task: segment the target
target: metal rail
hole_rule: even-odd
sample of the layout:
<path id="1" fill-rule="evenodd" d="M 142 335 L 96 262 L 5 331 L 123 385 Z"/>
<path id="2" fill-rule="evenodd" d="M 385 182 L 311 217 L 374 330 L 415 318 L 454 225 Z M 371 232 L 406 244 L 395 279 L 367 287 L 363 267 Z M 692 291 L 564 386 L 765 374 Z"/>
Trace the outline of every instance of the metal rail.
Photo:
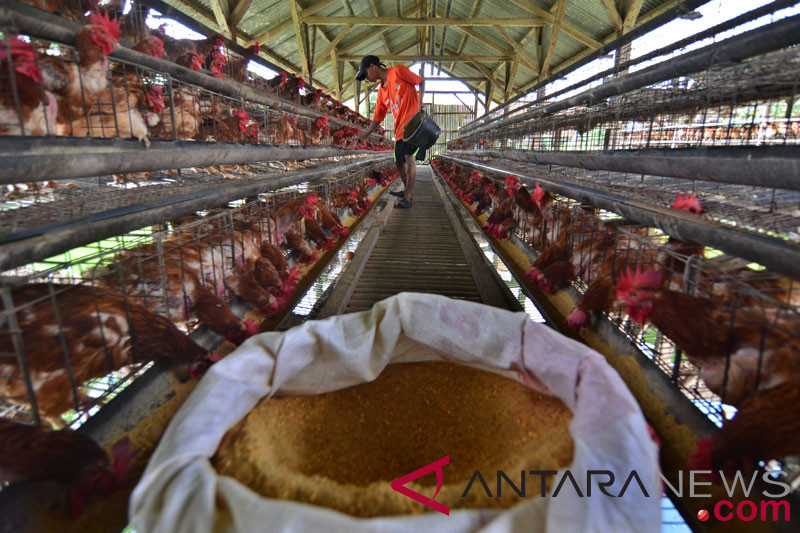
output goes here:
<path id="1" fill-rule="evenodd" d="M 301 105 L 296 104 L 246 85 L 232 81 L 220 80 L 206 74 L 191 70 L 164 59 L 160 59 L 123 47 L 117 47 L 109 57 L 123 60 L 152 69 L 171 76 L 175 79 L 211 90 L 230 97 L 241 98 L 279 110 L 312 118 L 328 117 L 330 123 L 342 126 L 349 126 L 353 123 L 332 117 Z M 13 32 L 73 45 L 82 26 L 75 22 L 37 9 L 12 0 L 0 0 L 0 27 L 7 32 Z M 369 139 L 380 140 L 380 135 L 374 134 Z"/>
<path id="2" fill-rule="evenodd" d="M 748 58 L 797 44 L 800 40 L 800 14 L 750 31 L 728 39 L 685 54 L 670 61 L 658 64 L 595 88 L 591 88 L 577 95 L 510 118 L 483 125 L 470 131 L 467 136 L 473 137 L 501 126 L 505 127 L 525 121 L 542 117 L 580 105 L 589 105 L 607 98 L 620 95 L 662 81 L 699 72 L 715 65 L 738 62 Z"/>
<path id="3" fill-rule="evenodd" d="M 759 263 L 768 268 L 795 278 L 800 277 L 800 247 L 772 237 L 705 220 L 687 213 L 627 199 L 617 194 L 601 191 L 584 186 L 556 181 L 548 174 L 527 175 L 516 171 L 510 171 L 495 164 L 486 164 L 443 154 L 442 159 L 469 166 L 484 172 L 506 175 L 513 173 L 531 185 L 537 180 L 550 191 L 621 215 L 626 218 L 648 226 L 657 228 L 667 234 L 680 240 L 708 245 L 735 256 Z"/>
<path id="4" fill-rule="evenodd" d="M 242 164 L 264 161 L 305 160 L 356 155 L 375 154 L 375 152 L 363 150 L 347 150 L 338 147 L 320 146 L 284 146 L 191 141 L 170 141 L 152 140 L 149 148 L 145 148 L 139 141 L 128 139 L 102 139 L 59 137 L 10 136 L 2 138 L 0 145 L 0 184 L 5 184 L 49 180 L 55 181 L 114 174 L 182 168 Z"/>
<path id="5" fill-rule="evenodd" d="M 476 157 L 490 157 L 523 162 L 558 165 L 593 170 L 604 170 L 678 178 L 800 191 L 800 146 L 766 146 L 762 147 L 726 147 L 625 150 L 578 152 L 511 150 L 461 150 L 454 153 Z"/>
<path id="6" fill-rule="evenodd" d="M 353 172 L 367 169 L 390 160 L 388 156 L 379 156 L 368 160 L 339 166 L 332 170 L 328 165 L 323 168 L 313 168 L 280 177 L 274 175 L 240 184 L 234 184 L 222 189 L 216 189 L 200 194 L 192 194 L 174 197 L 152 204 L 145 204 L 99 214 L 50 227 L 40 228 L 34 232 L 15 236 L 16 240 L 0 245 L 0 272 L 53 256 L 76 247 L 151 225 L 162 223 L 177 217 L 190 215 L 200 210 L 216 207 L 231 201 L 254 196 L 266 192 L 316 179 L 327 177 L 336 172 Z"/>

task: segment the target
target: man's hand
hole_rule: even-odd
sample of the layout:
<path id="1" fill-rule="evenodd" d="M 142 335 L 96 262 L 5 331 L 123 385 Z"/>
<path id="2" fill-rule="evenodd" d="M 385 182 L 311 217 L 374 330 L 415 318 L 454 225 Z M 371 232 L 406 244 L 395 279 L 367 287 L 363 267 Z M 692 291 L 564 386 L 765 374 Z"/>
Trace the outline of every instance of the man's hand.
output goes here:
<path id="1" fill-rule="evenodd" d="M 355 137 L 351 139 L 350 140 L 345 147 L 345 149 L 350 150 L 354 149 L 359 140 L 357 137 Z"/>

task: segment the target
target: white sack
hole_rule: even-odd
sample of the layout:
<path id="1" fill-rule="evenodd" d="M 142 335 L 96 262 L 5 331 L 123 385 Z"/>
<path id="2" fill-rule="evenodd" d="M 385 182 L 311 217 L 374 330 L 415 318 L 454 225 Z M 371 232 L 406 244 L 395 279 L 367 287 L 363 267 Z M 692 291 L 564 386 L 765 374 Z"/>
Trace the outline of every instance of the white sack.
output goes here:
<path id="1" fill-rule="evenodd" d="M 592 349 L 528 319 L 527 315 L 429 294 L 402 293 L 378 303 L 371 310 L 303 324 L 286 332 L 271 332 L 254 336 L 210 369 L 170 423 L 130 499 L 131 523 L 139 533 L 170 532 L 200 533 L 220 530 L 305 532 L 316 531 L 368 532 L 431 531 L 531 532 L 660 531 L 660 494 L 658 488 L 658 453 L 638 405 L 618 374 Z M 452 510 L 449 517 L 434 511 L 422 515 L 364 519 L 307 504 L 262 497 L 230 477 L 217 475 L 210 462 L 226 432 L 241 420 L 263 397 L 275 394 L 318 394 L 374 380 L 388 363 L 446 359 L 500 372 L 510 369 L 521 382 L 561 399 L 575 414 L 569 426 L 575 445 L 572 473 L 586 495 L 586 469 L 612 470 L 617 478 L 609 491 L 617 495 L 631 470 L 636 470 L 651 496 L 645 499 L 635 480 L 621 499 L 603 496 L 593 478 L 592 497 L 579 498 L 568 479 L 557 498 L 534 497 L 508 510 Z M 231 511 L 233 523 L 216 523 L 215 499 L 222 499 Z"/>

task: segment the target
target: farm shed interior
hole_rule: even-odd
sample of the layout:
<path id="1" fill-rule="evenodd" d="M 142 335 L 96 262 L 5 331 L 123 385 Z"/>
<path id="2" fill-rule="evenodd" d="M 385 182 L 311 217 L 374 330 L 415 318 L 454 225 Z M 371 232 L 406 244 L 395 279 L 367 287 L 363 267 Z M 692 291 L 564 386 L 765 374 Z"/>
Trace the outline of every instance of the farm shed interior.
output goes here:
<path id="1" fill-rule="evenodd" d="M 256 333 L 288 330 L 305 322 L 362 311 L 400 292 L 430 293 L 519 312 L 599 352 L 624 380 L 660 442 L 660 465 L 666 480 L 677 487 L 682 470 L 780 471 L 791 490 L 782 500 L 799 513 L 800 447 L 800 9 L 797 1 L 645 0 L 326 0 L 315 2 L 260 0 L 0 0 L 0 182 L 4 188 L 0 218 L 0 530 L 121 530 L 128 526 L 128 499 L 167 425 L 210 367 Z M 417 168 L 413 207 L 399 210 L 391 193 L 404 190 L 394 160 L 394 123 L 391 112 L 371 136 L 360 139 L 375 111 L 378 85 L 354 79 L 362 57 L 374 53 L 388 66 L 407 65 L 427 81 L 424 102 L 442 134 Z M 726 525 L 697 517 L 707 502 L 665 491 L 664 530 L 716 530 Z M 75 482 L 98 464 L 111 471 L 113 490 L 76 496 Z M 758 525 L 783 532 L 790 524 L 777 521 Z M 124 475 L 109 466 L 109 457 L 126 467 Z M 61 446 L 54 437 L 75 439 Z"/>

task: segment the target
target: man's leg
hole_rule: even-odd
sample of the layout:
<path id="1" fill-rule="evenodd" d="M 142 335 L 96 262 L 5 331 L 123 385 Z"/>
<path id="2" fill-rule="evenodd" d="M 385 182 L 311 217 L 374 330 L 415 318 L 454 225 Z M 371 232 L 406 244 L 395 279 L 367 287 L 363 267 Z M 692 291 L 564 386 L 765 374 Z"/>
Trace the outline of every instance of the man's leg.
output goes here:
<path id="1" fill-rule="evenodd" d="M 406 187 L 405 192 L 405 198 L 409 200 L 413 200 L 413 189 L 415 181 L 416 171 L 416 164 L 414 156 L 410 155 L 405 155 L 405 167 L 406 179 L 404 183 Z"/>
<path id="2" fill-rule="evenodd" d="M 401 180 L 407 190 L 408 187 L 407 176 L 407 165 L 404 161 L 398 160 L 396 163 L 398 168 Z"/>

